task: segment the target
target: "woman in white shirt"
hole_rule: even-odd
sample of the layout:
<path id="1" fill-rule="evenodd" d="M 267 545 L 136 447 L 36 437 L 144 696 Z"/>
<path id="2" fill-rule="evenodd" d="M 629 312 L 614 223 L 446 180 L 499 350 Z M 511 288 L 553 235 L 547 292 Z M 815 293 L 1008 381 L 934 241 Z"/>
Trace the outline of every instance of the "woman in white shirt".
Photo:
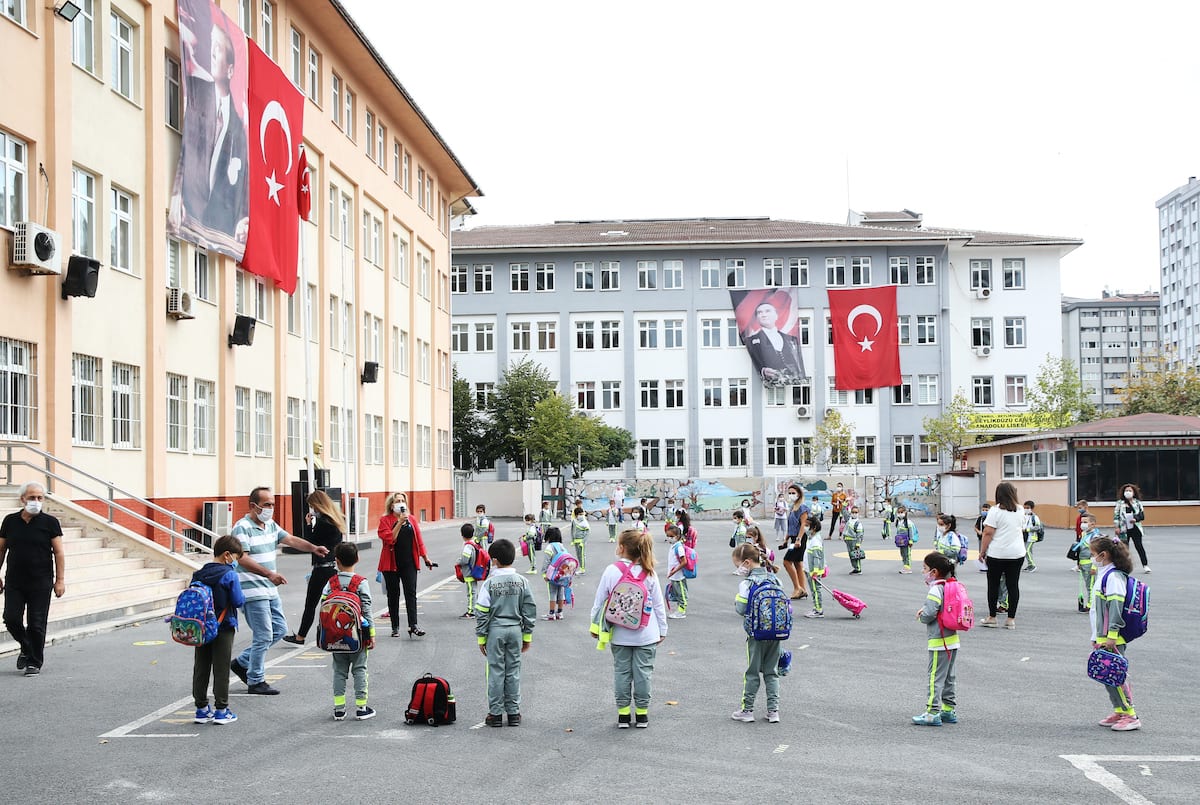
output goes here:
<path id="1" fill-rule="evenodd" d="M 996 619 L 1001 581 L 1003 579 L 1008 591 L 1007 619 L 1004 625 L 1006 629 L 1015 629 L 1018 604 L 1021 569 L 1025 558 L 1025 551 L 1022 533 L 1024 518 L 1016 487 L 1006 481 L 997 486 L 995 492 L 996 505 L 990 509 L 984 522 L 979 558 L 987 563 L 988 601 L 989 617 L 980 622 L 980 626 L 994 628 L 998 626 Z"/>

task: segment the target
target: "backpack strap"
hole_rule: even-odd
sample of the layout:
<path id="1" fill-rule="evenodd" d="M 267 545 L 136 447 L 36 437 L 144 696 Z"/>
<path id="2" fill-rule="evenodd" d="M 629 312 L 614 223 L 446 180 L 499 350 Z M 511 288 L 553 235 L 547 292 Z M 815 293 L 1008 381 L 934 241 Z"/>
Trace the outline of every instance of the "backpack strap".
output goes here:
<path id="1" fill-rule="evenodd" d="M 352 578 L 347 590 L 352 593 L 357 594 L 361 583 L 365 581 L 365 577 L 355 574 Z"/>
<path id="2" fill-rule="evenodd" d="M 330 578 L 329 582 L 330 592 L 337 592 L 342 590 L 338 575 L 336 573 Z"/>

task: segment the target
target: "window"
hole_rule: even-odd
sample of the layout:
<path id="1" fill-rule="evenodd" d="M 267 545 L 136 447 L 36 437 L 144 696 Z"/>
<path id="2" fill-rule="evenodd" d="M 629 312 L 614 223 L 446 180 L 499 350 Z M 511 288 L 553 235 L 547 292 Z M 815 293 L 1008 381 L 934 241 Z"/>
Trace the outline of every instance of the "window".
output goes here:
<path id="1" fill-rule="evenodd" d="M 74 252 L 82 256 L 95 257 L 96 248 L 95 237 L 95 198 L 96 176 L 76 167 L 73 171 L 72 202 L 73 246 Z"/>
<path id="2" fill-rule="evenodd" d="M 385 146 L 387 138 L 387 130 L 385 125 L 377 117 L 375 129 L 375 157 L 377 165 L 382 169 L 386 169 L 386 151 Z M 378 430 L 382 433 L 382 427 Z M 383 464 L 380 460 L 378 463 Z"/>
<path id="3" fill-rule="evenodd" d="M 103 376 L 101 358 L 75 353 L 72 357 L 72 443 L 76 445 L 99 446 L 103 444 L 103 414 L 102 407 L 103 393 L 102 382 Z"/>
<path id="4" fill-rule="evenodd" d="M 452 352 L 461 353 L 465 353 L 469 351 L 469 325 L 464 323 L 453 323 L 451 326 L 451 346 Z"/>
<path id="5" fill-rule="evenodd" d="M 259 34 L 259 38 L 263 50 L 269 58 L 274 59 L 274 42 L 273 25 L 274 9 L 272 3 L 267 0 L 262 0 L 261 7 Z"/>
<path id="6" fill-rule="evenodd" d="M 197 248 L 193 255 L 193 295 L 198 299 L 206 301 L 212 301 L 212 290 L 213 286 L 212 271 L 207 251 Z"/>
<path id="7" fill-rule="evenodd" d="M 662 264 L 662 285 L 663 289 L 672 290 L 683 289 L 683 260 L 664 260 Z"/>
<path id="8" fill-rule="evenodd" d="M 166 245 L 167 259 L 167 288 L 183 288 L 182 284 L 181 267 L 180 262 L 182 258 L 182 243 L 178 240 L 174 238 L 168 237 Z"/>
<path id="9" fill-rule="evenodd" d="M 451 443 L 449 430 L 443 429 L 437 430 L 438 452 L 437 467 L 444 469 L 448 469 L 451 465 Z M 381 460 L 376 463 L 383 463 Z"/>
<path id="10" fill-rule="evenodd" d="M 165 59 L 165 112 L 167 125 L 178 132 L 182 132 L 182 115 L 183 111 L 180 62 L 168 54 Z"/>
<path id="11" fill-rule="evenodd" d="M 739 347 L 742 343 L 741 331 L 738 325 L 736 318 L 731 317 L 726 319 L 726 344 L 730 347 Z M 801 343 L 807 344 L 807 319 L 801 319 Z"/>
<path id="12" fill-rule="evenodd" d="M 897 317 L 898 327 L 898 341 L 899 345 L 911 345 L 912 341 L 912 317 L 909 315 L 901 315 Z"/>
<path id="13" fill-rule="evenodd" d="M 940 453 L 938 445 L 929 441 L 927 436 L 921 436 L 919 439 L 919 463 L 925 465 L 935 465 L 940 463 Z"/>
<path id="14" fill-rule="evenodd" d="M 364 414 L 364 463 L 383 465 L 383 422 L 382 417 L 376 415 Z"/>
<path id="15" fill-rule="evenodd" d="M 529 263 L 514 263 L 510 265 L 510 273 L 511 291 L 516 292 L 527 292 L 529 289 Z"/>
<path id="16" fill-rule="evenodd" d="M 836 389 L 836 376 L 830 376 L 828 379 L 828 404 L 832 406 L 844 406 L 849 404 L 849 391 Z"/>
<path id="17" fill-rule="evenodd" d="M 302 37 L 299 31 L 293 27 L 290 31 L 291 57 L 291 78 L 293 83 L 303 92 L 304 88 L 304 71 Z"/>
<path id="18" fill-rule="evenodd" d="M 341 416 L 340 409 L 335 406 L 330 406 L 330 433 L 328 454 L 331 461 L 340 461 L 342 458 L 342 437 Z"/>
<path id="19" fill-rule="evenodd" d="M 187 435 L 188 419 L 188 383 L 186 377 L 179 375 L 167 373 L 167 451 L 187 452 L 188 446 Z"/>
<path id="20" fill-rule="evenodd" d="M 991 259 L 969 260 L 970 274 L 970 286 L 971 290 L 990 289 L 992 286 L 991 271 Z"/>
<path id="21" fill-rule="evenodd" d="M 642 320 L 638 321 L 639 339 L 639 347 L 643 349 L 658 349 L 658 321 L 652 321 Z"/>
<path id="22" fill-rule="evenodd" d="M 787 465 L 787 437 L 768 437 L 766 440 L 766 458 L 768 466 L 773 466 L 778 467 Z"/>
<path id="23" fill-rule="evenodd" d="M 320 77 L 321 73 L 321 54 L 310 45 L 308 52 L 308 97 L 316 104 L 320 105 L 321 95 Z M 347 121 L 347 133 L 353 138 L 353 117 L 349 117 Z M 351 94 L 347 88 L 346 96 L 348 109 L 350 106 Z"/>
<path id="24" fill-rule="evenodd" d="M 477 323 L 474 325 L 475 337 L 475 350 L 478 352 L 492 352 L 495 350 L 494 341 L 494 324 L 486 322 L 482 323 Z"/>
<path id="25" fill-rule="evenodd" d="M 375 124 L 375 115 L 369 108 L 365 113 L 365 147 L 367 158 L 375 160 L 375 140 L 374 136 Z"/>
<path id="26" fill-rule="evenodd" d="M 855 442 L 855 448 L 859 462 L 863 464 L 876 464 L 876 440 L 874 436 L 866 436 L 864 437 L 856 437 Z"/>
<path id="27" fill-rule="evenodd" d="M 845 258 L 835 258 L 831 257 L 826 259 L 826 269 L 827 273 L 826 282 L 829 287 L 845 286 L 846 282 L 846 263 Z"/>
<path id="28" fill-rule="evenodd" d="M 451 294 L 466 294 L 468 291 L 468 281 L 469 269 L 467 265 L 460 264 L 451 266 Z"/>
<path id="29" fill-rule="evenodd" d="M 110 15 L 110 36 L 111 42 L 110 65 L 110 80 L 112 88 L 122 96 L 133 99 L 133 26 L 114 11 Z"/>
<path id="30" fill-rule="evenodd" d="M 110 205 L 110 263 L 112 268 L 128 272 L 133 271 L 133 200 L 130 195 L 114 187 L 111 191 Z"/>
<path id="31" fill-rule="evenodd" d="M 804 384 L 791 386 L 792 400 L 793 405 L 812 405 L 812 388 L 809 382 Z"/>
<path id="32" fill-rule="evenodd" d="M 131 449 L 140 447 L 140 368 L 126 364 L 114 363 L 112 378 L 112 447 Z"/>
<path id="33" fill-rule="evenodd" d="M 603 261 L 600 265 L 600 290 L 605 291 L 614 291 L 620 289 L 620 261 Z"/>
<path id="34" fill-rule="evenodd" d="M 809 260 L 806 258 L 789 258 L 789 280 L 791 285 L 797 287 L 807 287 L 809 284 Z"/>
<path id="35" fill-rule="evenodd" d="M 660 407 L 659 389 L 660 385 L 658 380 L 644 380 L 639 382 L 640 392 L 640 407 L 643 409 L 656 409 Z"/>
<path id="36" fill-rule="evenodd" d="M 721 287 L 720 271 L 720 261 L 715 259 L 702 259 L 700 262 L 701 284 L 701 288 L 717 288 Z"/>
<path id="37" fill-rule="evenodd" d="M 352 461 L 356 459 L 357 422 L 353 409 L 346 408 L 344 412 L 343 421 L 343 442 L 346 458 Z"/>
<path id="38" fill-rule="evenodd" d="M 254 30 L 254 19 L 252 9 L 255 0 L 237 0 L 238 10 L 238 25 L 247 36 L 252 37 Z"/>
<path id="39" fill-rule="evenodd" d="M 621 322 L 618 320 L 602 320 L 600 324 L 601 349 L 610 350 L 616 350 L 620 348 L 620 342 Z"/>
<path id="40" fill-rule="evenodd" d="M 489 264 L 478 264 L 474 266 L 474 291 L 477 293 L 491 293 L 493 285 L 493 266 Z"/>
<path id="41" fill-rule="evenodd" d="M 746 287 L 746 260 L 738 258 L 732 258 L 725 261 L 727 287 L 734 288 Z"/>
<path id="42" fill-rule="evenodd" d="M 730 378 L 728 381 L 728 403 L 730 407 L 745 407 L 748 403 L 748 380 L 744 378 Z"/>
<path id="43" fill-rule="evenodd" d="M 255 455 L 268 457 L 272 456 L 272 397 L 271 392 L 255 391 Z"/>
<path id="44" fill-rule="evenodd" d="M 556 338 L 557 326 L 557 322 L 537 322 L 537 336 L 538 350 L 545 351 L 552 351 L 557 349 Z"/>
<path id="45" fill-rule="evenodd" d="M 935 405 L 939 403 L 938 375 L 934 374 L 919 374 L 917 377 L 917 403 L 923 405 Z"/>
<path id="46" fill-rule="evenodd" d="M 596 390 L 594 380 L 576 383 L 576 404 L 579 409 L 590 411 L 596 410 Z"/>
<path id="47" fill-rule="evenodd" d="M 721 334 L 723 323 L 721 319 L 701 319 L 702 347 L 721 347 Z"/>
<path id="48" fill-rule="evenodd" d="M 814 452 L 811 437 L 793 437 L 791 442 L 792 446 L 792 464 L 797 466 L 814 465 Z"/>
<path id="49" fill-rule="evenodd" d="M 511 324 L 512 340 L 512 350 L 519 352 L 529 352 L 531 349 L 531 324 L 527 322 L 519 322 Z"/>
<path id="50" fill-rule="evenodd" d="M 420 339 L 417 339 L 418 364 L 418 381 L 430 385 L 431 367 L 431 359 L 430 344 Z M 528 338 L 528 329 L 525 334 Z"/>
<path id="51" fill-rule="evenodd" d="M 992 318 L 984 318 L 976 317 L 971 319 L 971 343 L 972 347 L 988 347 L 992 346 Z"/>
<path id="52" fill-rule="evenodd" d="M 582 290 L 589 291 L 594 290 L 595 276 L 595 263 L 591 262 L 577 262 L 574 264 L 575 272 L 575 290 Z"/>
<path id="53" fill-rule="evenodd" d="M 915 285 L 934 285 L 936 281 L 935 267 L 936 268 L 935 258 L 931 256 L 920 256 L 916 258 L 915 272 L 916 276 Z"/>
<path id="54" fill-rule="evenodd" d="M 973 404 L 976 406 L 993 406 L 993 378 L 989 376 L 976 376 L 972 378 L 972 392 Z"/>
<path id="55" fill-rule="evenodd" d="M 638 290 L 652 290 L 657 288 L 658 282 L 658 268 L 657 261 L 647 260 L 637 261 Z"/>
<path id="56" fill-rule="evenodd" d="M 1026 347 L 1025 334 L 1025 317 L 1004 317 L 1004 325 L 1005 347 Z"/>
<path id="57" fill-rule="evenodd" d="M 94 55 L 95 39 L 94 6 L 95 0 L 77 0 L 77 4 L 80 8 L 80 12 L 72 24 L 72 62 L 90 73 L 95 73 L 95 60 Z M 7 7 L 9 3 L 2 3 L 0 7 Z M 175 66 L 178 70 L 178 61 Z"/>
<path id="58" fill-rule="evenodd" d="M 12 227 L 18 222 L 26 220 L 26 205 L 27 147 L 25 143 L 0 130 L 0 226 Z"/>
<path id="59" fill-rule="evenodd" d="M 474 388 L 475 392 L 476 406 L 481 410 L 486 411 L 495 392 L 495 383 L 488 382 L 486 383 L 476 383 Z"/>
<path id="60" fill-rule="evenodd" d="M 393 140 L 392 167 L 392 177 L 394 182 L 398 185 L 402 183 L 402 154 L 403 150 L 399 140 Z"/>
<path id="61" fill-rule="evenodd" d="M 905 285 L 909 284 L 909 258 L 905 256 L 894 256 L 889 258 L 889 283 L 896 285 Z"/>
<path id="62" fill-rule="evenodd" d="M 403 155 L 402 172 L 401 182 L 404 192 L 411 196 L 411 156 L 406 150 Z"/>
<path id="63" fill-rule="evenodd" d="M 433 181 L 431 173 L 427 173 L 424 185 L 425 191 L 425 211 L 432 217 L 433 208 L 432 203 Z"/>
<path id="64" fill-rule="evenodd" d="M 252 403 L 251 390 L 245 387 L 235 386 L 234 433 L 234 454 L 247 456 L 251 455 L 252 433 L 251 425 L 252 411 Z M 290 442 L 293 425 L 292 419 L 294 415 L 291 404 L 295 400 L 298 414 L 299 400 L 292 398 L 288 398 L 287 424 L 288 428 L 288 454 L 293 455 Z M 297 449 L 300 439 L 297 435 Z"/>
<path id="65" fill-rule="evenodd" d="M 1024 289 L 1025 285 L 1025 263 L 1024 259 L 1003 259 L 1002 264 L 1003 286 L 1006 289 Z"/>
<path id="66" fill-rule="evenodd" d="M 919 345 L 932 345 L 937 343 L 936 315 L 918 315 L 916 318 L 917 332 L 916 343 Z"/>
<path id="67" fill-rule="evenodd" d="M 424 299 L 428 300 L 430 296 L 431 262 L 429 256 L 421 253 L 418 257 L 418 267 L 419 269 L 417 293 Z"/>
<path id="68" fill-rule="evenodd" d="M 702 380 L 703 386 L 703 405 L 706 407 L 722 407 L 722 396 L 723 384 L 721 378 L 705 378 Z"/>
<path id="69" fill-rule="evenodd" d="M 664 340 L 664 347 L 667 349 L 682 349 L 684 346 L 684 340 L 683 319 L 668 319 L 663 322 Z"/>
<path id="70" fill-rule="evenodd" d="M 681 379 L 664 380 L 665 396 L 665 407 L 670 408 L 683 408 L 684 404 L 684 381 Z"/>
<path id="71" fill-rule="evenodd" d="M 705 467 L 720 467 L 724 466 L 724 440 L 717 438 L 707 438 L 703 440 L 704 451 L 703 456 Z"/>
<path id="72" fill-rule="evenodd" d="M 300 399 L 293 397 L 288 397 L 286 403 L 286 433 L 285 450 L 288 458 L 300 458 L 303 454 L 303 436 L 302 405 Z M 245 442 L 248 443 L 248 436 Z"/>
<path id="73" fill-rule="evenodd" d="M 660 466 L 660 440 L 640 440 L 640 466 L 643 468 L 656 468 Z"/>
<path id="74" fill-rule="evenodd" d="M 857 286 L 865 286 L 871 284 L 871 257 L 851 257 L 851 284 Z"/>
<path id="75" fill-rule="evenodd" d="M 913 436 L 893 436 L 893 442 L 894 452 L 893 463 L 897 465 L 909 465 L 913 464 Z"/>
<path id="76" fill-rule="evenodd" d="M 535 291 L 555 291 L 555 264 L 544 262 L 535 264 Z"/>
<path id="77" fill-rule="evenodd" d="M 399 436 L 398 438 L 399 466 L 408 466 L 410 462 L 410 443 L 411 439 L 410 432 L 410 426 L 408 421 L 399 421 Z"/>
<path id="78" fill-rule="evenodd" d="M 766 405 L 772 407 L 782 407 L 786 405 L 789 397 L 788 387 L 784 386 L 772 386 L 764 388 Z"/>
<path id="79" fill-rule="evenodd" d="M 748 466 L 748 438 L 731 438 L 729 441 L 729 466 L 734 467 L 743 467 Z"/>
<path id="80" fill-rule="evenodd" d="M 1005 382 L 1006 400 L 1006 404 L 1012 406 L 1022 406 L 1026 405 L 1026 376 L 1006 376 Z"/>
<path id="81" fill-rule="evenodd" d="M 678 438 L 664 439 L 665 463 L 666 468 L 685 468 L 685 443 L 684 439 Z"/>
<path id="82" fill-rule="evenodd" d="M 783 262 L 782 258 L 763 258 L 763 285 L 769 287 L 778 287 L 783 285 Z"/>
<path id="83" fill-rule="evenodd" d="M 874 405 L 874 389 L 859 389 L 854 391 L 854 404 L 859 406 L 866 405 Z"/>
<path id="84" fill-rule="evenodd" d="M 893 404 L 898 405 L 911 405 L 913 401 L 912 396 L 912 375 L 902 375 L 900 385 L 893 386 Z"/>
<path id="85" fill-rule="evenodd" d="M 343 97 L 343 107 L 344 129 L 346 136 L 353 140 L 355 139 L 356 101 L 356 97 L 353 91 L 349 88 L 348 84 L 344 84 Z"/>
<path id="86" fill-rule="evenodd" d="M 601 386 L 601 408 L 608 411 L 621 409 L 621 389 L 622 385 L 621 381 L 602 381 Z"/>
<path id="87" fill-rule="evenodd" d="M 592 321 L 577 321 L 575 325 L 576 335 L 576 350 L 591 350 L 595 349 L 595 323 Z"/>
<path id="88" fill-rule="evenodd" d="M 26 0 L 0 0 L 0 14 L 23 26 L 25 25 L 25 10 Z"/>

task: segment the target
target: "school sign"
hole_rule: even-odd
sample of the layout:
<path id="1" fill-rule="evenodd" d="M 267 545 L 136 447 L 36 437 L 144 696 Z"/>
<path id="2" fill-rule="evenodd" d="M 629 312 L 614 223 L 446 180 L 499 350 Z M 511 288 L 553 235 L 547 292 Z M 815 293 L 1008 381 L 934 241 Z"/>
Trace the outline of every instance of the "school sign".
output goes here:
<path id="1" fill-rule="evenodd" d="M 1053 419 L 1050 415 L 1031 412 L 1020 412 L 1016 413 L 974 413 L 969 415 L 968 426 L 969 430 L 976 432 L 1008 432 L 1017 431 L 1026 432 L 1052 428 L 1054 424 Z"/>

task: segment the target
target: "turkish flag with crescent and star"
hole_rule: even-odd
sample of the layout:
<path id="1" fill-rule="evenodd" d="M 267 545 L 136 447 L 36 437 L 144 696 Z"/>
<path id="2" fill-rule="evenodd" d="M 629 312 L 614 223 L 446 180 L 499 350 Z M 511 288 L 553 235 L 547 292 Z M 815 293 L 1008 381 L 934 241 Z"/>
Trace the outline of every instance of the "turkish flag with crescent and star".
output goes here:
<path id="1" fill-rule="evenodd" d="M 249 221 L 242 267 L 249 272 L 270 279 L 287 294 L 293 294 L 297 285 L 297 263 L 300 213 L 298 203 L 303 170 L 301 159 L 303 127 L 304 97 L 283 72 L 254 42 L 248 40 L 249 196 Z"/>
<path id="2" fill-rule="evenodd" d="M 828 294 L 833 337 L 836 390 L 860 390 L 899 385 L 901 381 L 899 354 L 896 291 L 895 285 L 886 287 L 845 290 L 829 290 Z"/>

